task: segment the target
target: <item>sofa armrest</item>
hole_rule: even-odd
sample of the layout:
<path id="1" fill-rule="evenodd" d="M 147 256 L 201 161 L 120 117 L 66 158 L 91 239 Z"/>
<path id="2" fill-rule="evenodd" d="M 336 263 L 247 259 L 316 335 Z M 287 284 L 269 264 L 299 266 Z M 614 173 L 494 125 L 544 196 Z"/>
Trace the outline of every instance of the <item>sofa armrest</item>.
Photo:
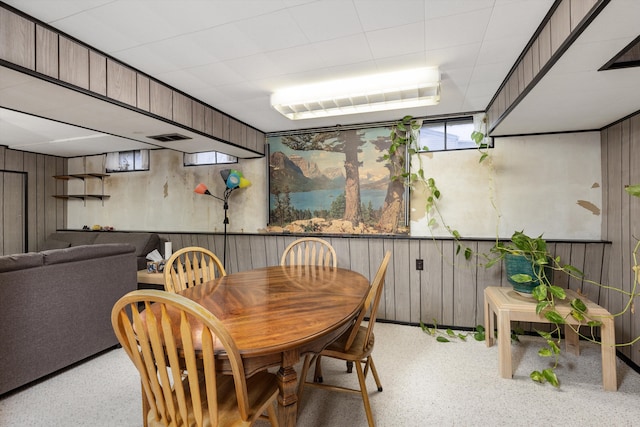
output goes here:
<path id="1" fill-rule="evenodd" d="M 41 266 L 43 263 L 43 255 L 40 253 L 28 253 L 16 254 L 4 256 L 0 256 L 0 272 L 6 272 L 27 269 Z"/>

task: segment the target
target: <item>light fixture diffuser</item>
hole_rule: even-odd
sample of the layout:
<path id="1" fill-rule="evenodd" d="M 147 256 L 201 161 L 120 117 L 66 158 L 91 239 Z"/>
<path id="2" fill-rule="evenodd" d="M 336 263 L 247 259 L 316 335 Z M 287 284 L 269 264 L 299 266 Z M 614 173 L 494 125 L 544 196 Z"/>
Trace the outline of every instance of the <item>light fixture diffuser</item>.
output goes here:
<path id="1" fill-rule="evenodd" d="M 287 118 L 294 120 L 390 110 L 425 106 L 438 104 L 440 97 L 440 74 L 438 68 L 422 68 L 319 83 L 289 88 L 271 94 L 271 105 Z"/>

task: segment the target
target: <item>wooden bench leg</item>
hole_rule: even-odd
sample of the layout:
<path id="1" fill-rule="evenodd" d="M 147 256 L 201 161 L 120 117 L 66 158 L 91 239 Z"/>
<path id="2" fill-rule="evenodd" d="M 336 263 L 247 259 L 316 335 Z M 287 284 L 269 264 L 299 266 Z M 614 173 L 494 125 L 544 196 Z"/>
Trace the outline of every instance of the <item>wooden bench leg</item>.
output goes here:
<path id="1" fill-rule="evenodd" d="M 497 317 L 497 328 L 498 354 L 499 370 L 502 378 L 513 378 L 513 373 L 511 363 L 511 349 L 510 344 L 511 328 L 509 312 L 506 310 L 498 310 Z"/>
<path id="2" fill-rule="evenodd" d="M 613 318 L 602 318 L 601 335 L 602 366 L 603 386 L 606 391 L 617 391 L 616 355 L 615 338 L 615 328 Z"/>
<path id="3" fill-rule="evenodd" d="M 576 331 L 571 326 L 567 324 L 564 329 L 565 333 L 565 348 L 568 353 L 572 353 L 578 357 L 580 353 L 579 342 L 579 337 Z"/>
<path id="4" fill-rule="evenodd" d="M 484 314 L 485 336 L 485 342 L 487 347 L 491 347 L 494 341 L 493 336 L 495 329 L 495 321 L 494 312 L 490 302 L 487 297 L 485 291 L 484 304 Z"/>

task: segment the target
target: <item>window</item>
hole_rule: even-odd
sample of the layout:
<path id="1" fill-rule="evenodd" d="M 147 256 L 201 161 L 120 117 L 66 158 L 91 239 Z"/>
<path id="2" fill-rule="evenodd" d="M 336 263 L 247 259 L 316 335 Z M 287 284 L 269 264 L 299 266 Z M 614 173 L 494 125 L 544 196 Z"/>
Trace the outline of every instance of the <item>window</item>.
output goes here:
<path id="1" fill-rule="evenodd" d="M 422 151 L 444 151 L 466 149 L 476 149 L 478 145 L 471 139 L 471 135 L 475 128 L 472 116 L 460 119 L 453 119 L 428 122 L 424 122 L 420 130 L 419 139 L 419 145 Z M 491 142 L 490 147 L 493 146 Z"/>
<path id="2" fill-rule="evenodd" d="M 106 172 L 117 172 L 140 171 L 145 171 L 149 170 L 149 150 L 134 150 L 132 151 L 112 152 L 106 154 L 106 164 L 105 166 Z"/>
<path id="3" fill-rule="evenodd" d="M 426 123 L 421 127 L 419 135 L 419 146 L 421 150 L 428 151 L 442 151 L 446 149 L 445 138 L 445 127 L 444 123 Z"/>
<path id="4" fill-rule="evenodd" d="M 237 157 L 231 156 L 220 152 L 210 151 L 211 152 L 191 153 L 184 153 L 183 160 L 184 166 L 209 165 L 218 164 L 223 164 L 238 163 Z"/>

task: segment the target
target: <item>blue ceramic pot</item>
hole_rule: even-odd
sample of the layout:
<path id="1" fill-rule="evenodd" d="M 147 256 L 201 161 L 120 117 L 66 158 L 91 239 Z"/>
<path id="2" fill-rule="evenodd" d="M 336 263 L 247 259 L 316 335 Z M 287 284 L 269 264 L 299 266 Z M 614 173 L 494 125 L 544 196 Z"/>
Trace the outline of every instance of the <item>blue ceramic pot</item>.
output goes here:
<path id="1" fill-rule="evenodd" d="M 523 255 L 518 255 L 507 253 L 504 258 L 507 277 L 507 279 L 517 293 L 531 294 L 534 288 L 540 285 L 540 281 L 538 277 L 544 274 L 542 277 L 546 277 L 551 284 L 553 269 L 547 266 L 543 271 L 541 266 L 533 264 L 530 258 Z M 524 283 L 519 283 L 513 280 L 512 275 L 521 274 L 529 275 L 532 279 L 532 281 Z"/>

